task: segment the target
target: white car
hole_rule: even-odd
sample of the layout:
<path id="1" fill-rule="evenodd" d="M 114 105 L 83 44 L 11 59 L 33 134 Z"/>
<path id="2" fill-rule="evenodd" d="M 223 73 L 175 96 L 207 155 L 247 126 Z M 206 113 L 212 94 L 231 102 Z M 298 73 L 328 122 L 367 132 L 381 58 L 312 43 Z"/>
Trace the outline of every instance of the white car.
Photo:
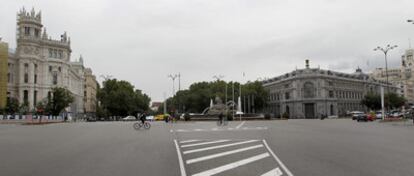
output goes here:
<path id="1" fill-rule="evenodd" d="M 122 121 L 133 121 L 137 120 L 135 116 L 128 116 L 124 118 L 122 118 Z"/>
<path id="2" fill-rule="evenodd" d="M 146 120 L 149 121 L 154 121 L 154 116 L 146 116 Z"/>

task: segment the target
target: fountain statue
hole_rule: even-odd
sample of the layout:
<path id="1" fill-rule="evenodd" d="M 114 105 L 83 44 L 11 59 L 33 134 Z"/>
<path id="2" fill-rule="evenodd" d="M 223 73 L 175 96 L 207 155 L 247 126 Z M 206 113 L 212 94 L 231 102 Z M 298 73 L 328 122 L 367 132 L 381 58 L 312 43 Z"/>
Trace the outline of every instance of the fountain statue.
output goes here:
<path id="1" fill-rule="evenodd" d="M 233 112 L 232 107 L 236 105 L 235 104 L 233 101 L 230 101 L 225 104 L 223 102 L 220 97 L 217 96 L 215 99 L 215 103 L 214 105 L 212 99 L 210 102 L 210 106 L 205 109 L 202 113 L 204 115 L 211 115 L 215 116 L 220 114 L 221 113 L 226 114 L 226 112 Z"/>

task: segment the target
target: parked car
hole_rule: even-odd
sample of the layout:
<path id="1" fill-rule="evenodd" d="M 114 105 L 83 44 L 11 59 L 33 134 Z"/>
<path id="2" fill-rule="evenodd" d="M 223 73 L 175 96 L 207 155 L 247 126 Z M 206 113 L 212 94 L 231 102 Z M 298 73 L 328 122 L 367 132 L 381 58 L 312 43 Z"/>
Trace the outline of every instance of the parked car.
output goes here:
<path id="1" fill-rule="evenodd" d="M 154 118 L 155 121 L 161 121 L 165 120 L 166 117 L 170 117 L 169 116 L 168 114 L 158 114 L 160 115 L 156 115 Z"/>
<path id="2" fill-rule="evenodd" d="M 355 111 L 351 112 L 352 116 L 352 120 L 357 120 L 359 116 L 361 116 L 366 115 L 362 112 L 358 111 Z"/>
<path id="3" fill-rule="evenodd" d="M 146 120 L 149 121 L 154 121 L 154 116 L 146 116 Z"/>
<path id="4" fill-rule="evenodd" d="M 399 118 L 403 117 L 403 113 L 402 113 L 398 111 L 391 111 L 390 113 L 390 117 L 395 118 Z"/>
<path id="5" fill-rule="evenodd" d="M 122 118 L 122 121 L 133 121 L 137 120 L 135 116 L 128 116 L 124 118 Z"/>
<path id="6" fill-rule="evenodd" d="M 378 111 L 374 114 L 376 114 L 376 119 L 382 119 L 382 112 L 380 111 Z"/>
<path id="7" fill-rule="evenodd" d="M 357 119 L 355 119 L 359 122 L 362 121 L 366 122 L 371 121 L 373 121 L 373 116 L 371 115 L 362 114 L 358 114 Z"/>

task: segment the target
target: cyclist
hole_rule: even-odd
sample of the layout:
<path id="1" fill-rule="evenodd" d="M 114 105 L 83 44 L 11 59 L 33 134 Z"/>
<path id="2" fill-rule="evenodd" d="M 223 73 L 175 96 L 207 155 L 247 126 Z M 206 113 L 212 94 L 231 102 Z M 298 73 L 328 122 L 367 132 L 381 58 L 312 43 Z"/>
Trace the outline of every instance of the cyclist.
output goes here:
<path id="1" fill-rule="evenodd" d="M 143 125 L 145 123 L 146 119 L 146 112 L 143 112 L 140 117 L 140 119 Z"/>

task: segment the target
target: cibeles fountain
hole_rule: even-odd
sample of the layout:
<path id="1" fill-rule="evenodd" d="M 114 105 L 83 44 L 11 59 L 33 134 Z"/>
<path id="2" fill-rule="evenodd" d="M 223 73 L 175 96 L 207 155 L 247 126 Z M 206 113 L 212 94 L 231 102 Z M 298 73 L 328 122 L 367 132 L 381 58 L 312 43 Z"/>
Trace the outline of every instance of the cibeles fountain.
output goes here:
<path id="1" fill-rule="evenodd" d="M 236 106 L 235 102 L 233 101 L 229 101 L 225 103 L 224 104 L 220 97 L 217 96 L 215 99 L 215 103 L 214 105 L 213 100 L 210 100 L 210 106 L 205 109 L 202 113 L 203 115 L 212 116 L 217 116 L 222 113 L 223 115 L 228 113 L 232 113 L 236 111 L 234 108 L 235 107 L 239 108 L 238 107 L 240 106 Z"/>

